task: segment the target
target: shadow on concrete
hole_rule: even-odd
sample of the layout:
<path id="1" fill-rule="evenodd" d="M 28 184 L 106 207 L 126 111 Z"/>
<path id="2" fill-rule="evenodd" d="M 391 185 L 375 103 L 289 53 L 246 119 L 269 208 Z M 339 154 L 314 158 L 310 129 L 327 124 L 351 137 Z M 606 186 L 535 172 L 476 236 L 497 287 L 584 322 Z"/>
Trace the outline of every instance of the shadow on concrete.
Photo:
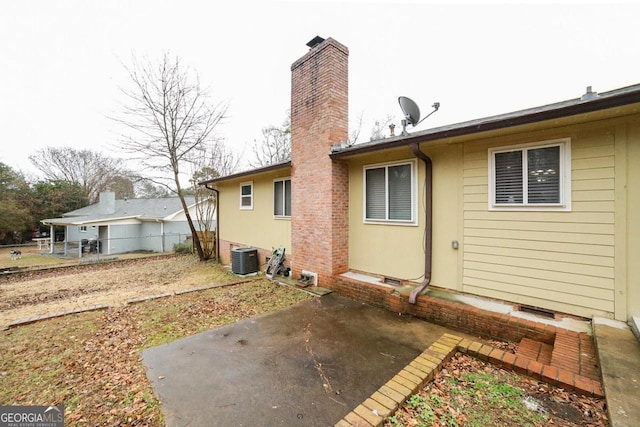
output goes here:
<path id="1" fill-rule="evenodd" d="M 142 356 L 156 395 L 160 399 L 167 426 L 332 426 L 401 370 L 408 363 L 443 334 L 451 330 L 408 316 L 395 314 L 329 293 L 275 313 L 243 321 L 143 351 Z"/>

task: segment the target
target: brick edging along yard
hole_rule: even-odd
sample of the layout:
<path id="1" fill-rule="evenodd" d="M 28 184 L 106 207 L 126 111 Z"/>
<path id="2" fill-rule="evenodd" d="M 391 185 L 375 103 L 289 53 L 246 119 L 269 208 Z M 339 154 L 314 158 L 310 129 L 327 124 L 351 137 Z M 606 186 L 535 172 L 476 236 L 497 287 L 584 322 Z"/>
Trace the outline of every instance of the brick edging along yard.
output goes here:
<path id="1" fill-rule="evenodd" d="M 491 346 L 449 334 L 444 334 L 391 379 L 337 423 L 334 427 L 344 427 L 359 426 L 364 427 L 381 426 L 386 418 L 394 414 L 408 399 L 427 383 L 434 379 L 435 375 L 454 354 L 459 351 L 501 367 L 513 370 L 520 374 L 527 375 L 559 387 L 582 394 L 600 397 L 604 396 L 601 382 L 542 364 L 532 359 L 500 350 Z"/>

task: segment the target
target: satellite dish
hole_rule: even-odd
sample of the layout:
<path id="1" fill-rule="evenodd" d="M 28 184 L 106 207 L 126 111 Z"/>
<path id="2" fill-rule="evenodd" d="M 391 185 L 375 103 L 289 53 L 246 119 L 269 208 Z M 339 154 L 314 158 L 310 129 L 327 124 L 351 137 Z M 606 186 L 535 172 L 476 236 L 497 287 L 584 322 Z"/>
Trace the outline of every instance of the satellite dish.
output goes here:
<path id="1" fill-rule="evenodd" d="M 440 102 L 435 102 L 432 106 L 433 110 L 426 116 L 420 120 L 420 110 L 418 106 L 414 101 L 409 98 L 401 95 L 398 99 L 401 108 L 403 112 L 405 118 L 401 122 L 403 127 L 402 136 L 410 135 L 406 131 L 406 125 L 410 124 L 414 127 L 437 111 L 440 106 Z"/>
<path id="2" fill-rule="evenodd" d="M 401 95 L 398 99 L 401 108 L 408 123 L 415 127 L 419 123 L 420 119 L 420 110 L 418 106 L 414 101 L 409 98 Z"/>

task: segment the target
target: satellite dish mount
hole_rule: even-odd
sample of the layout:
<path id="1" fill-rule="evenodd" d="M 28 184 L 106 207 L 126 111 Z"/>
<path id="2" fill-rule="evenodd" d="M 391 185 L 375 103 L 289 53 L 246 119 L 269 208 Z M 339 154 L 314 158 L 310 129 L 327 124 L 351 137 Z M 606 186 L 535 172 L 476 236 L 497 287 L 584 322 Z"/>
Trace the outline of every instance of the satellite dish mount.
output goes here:
<path id="1" fill-rule="evenodd" d="M 404 115 L 404 119 L 401 120 L 402 128 L 403 128 L 401 136 L 408 136 L 409 134 L 406 130 L 407 124 L 411 124 L 414 128 L 416 126 L 438 110 L 440 106 L 440 102 L 435 102 L 432 106 L 433 110 L 428 115 L 421 119 L 420 118 L 420 110 L 418 106 L 414 101 L 409 98 L 401 95 L 398 99 L 399 103 Z"/>

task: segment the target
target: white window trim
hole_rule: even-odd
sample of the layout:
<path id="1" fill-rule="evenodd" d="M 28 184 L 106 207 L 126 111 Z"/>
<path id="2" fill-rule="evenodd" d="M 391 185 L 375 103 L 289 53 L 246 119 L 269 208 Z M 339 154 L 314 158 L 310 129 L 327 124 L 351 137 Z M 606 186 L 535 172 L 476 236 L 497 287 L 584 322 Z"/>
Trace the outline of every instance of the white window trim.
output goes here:
<path id="1" fill-rule="evenodd" d="M 79 226 L 79 232 L 84 233 L 88 232 L 87 231 L 87 227 L 86 225 L 83 225 Z"/>
<path id="2" fill-rule="evenodd" d="M 290 181 L 291 183 L 291 177 L 289 176 L 290 177 L 277 178 L 273 180 L 272 187 L 272 212 L 276 211 L 275 210 L 275 183 L 277 182 L 281 182 Z M 291 215 L 277 215 L 273 214 L 273 218 L 276 219 L 282 219 L 289 220 L 291 219 Z M 286 202 L 284 198 L 282 199 L 286 206 Z M 283 190 L 284 188 L 284 183 L 283 185 Z M 291 198 L 293 197 L 291 194 Z M 292 201 L 291 199 L 290 204 Z"/>
<path id="3" fill-rule="evenodd" d="M 488 210 L 493 211 L 571 211 L 572 207 L 571 200 L 571 138 L 560 138 L 556 139 L 508 146 L 493 147 L 488 150 Z M 560 146 L 560 182 L 559 186 L 560 198 L 560 203 L 554 204 L 498 204 L 494 203 L 495 197 L 495 153 L 507 152 L 532 148 L 543 148 L 557 146 Z M 523 170 L 523 174 L 526 174 L 526 166 Z"/>
<path id="4" fill-rule="evenodd" d="M 249 182 L 244 182 L 239 184 L 239 206 L 241 210 L 253 210 L 254 189 L 253 182 L 254 181 L 247 181 Z M 250 186 L 251 190 L 251 194 L 249 195 L 243 195 L 242 192 L 242 188 L 245 186 Z M 250 199 L 250 205 L 248 206 L 243 206 L 242 201 L 244 197 L 249 197 Z"/>
<path id="5" fill-rule="evenodd" d="M 362 211 L 363 223 L 368 224 L 390 225 L 409 226 L 417 226 L 418 224 L 417 208 L 418 202 L 418 196 L 417 192 L 418 186 L 418 169 L 416 159 L 407 159 L 409 160 L 404 160 L 365 165 L 362 171 L 362 189 L 363 193 L 362 206 Z M 383 220 L 377 219 L 368 219 L 366 216 L 366 202 L 367 198 L 366 189 L 366 171 L 369 169 L 375 169 L 383 167 L 389 167 L 409 164 L 411 168 L 411 200 L 412 204 L 411 213 L 412 218 L 409 220 L 399 220 L 387 219 Z M 384 185 L 388 186 L 388 180 Z M 388 199 L 387 197 L 386 203 L 388 203 Z M 388 205 L 386 210 L 388 213 Z"/>

